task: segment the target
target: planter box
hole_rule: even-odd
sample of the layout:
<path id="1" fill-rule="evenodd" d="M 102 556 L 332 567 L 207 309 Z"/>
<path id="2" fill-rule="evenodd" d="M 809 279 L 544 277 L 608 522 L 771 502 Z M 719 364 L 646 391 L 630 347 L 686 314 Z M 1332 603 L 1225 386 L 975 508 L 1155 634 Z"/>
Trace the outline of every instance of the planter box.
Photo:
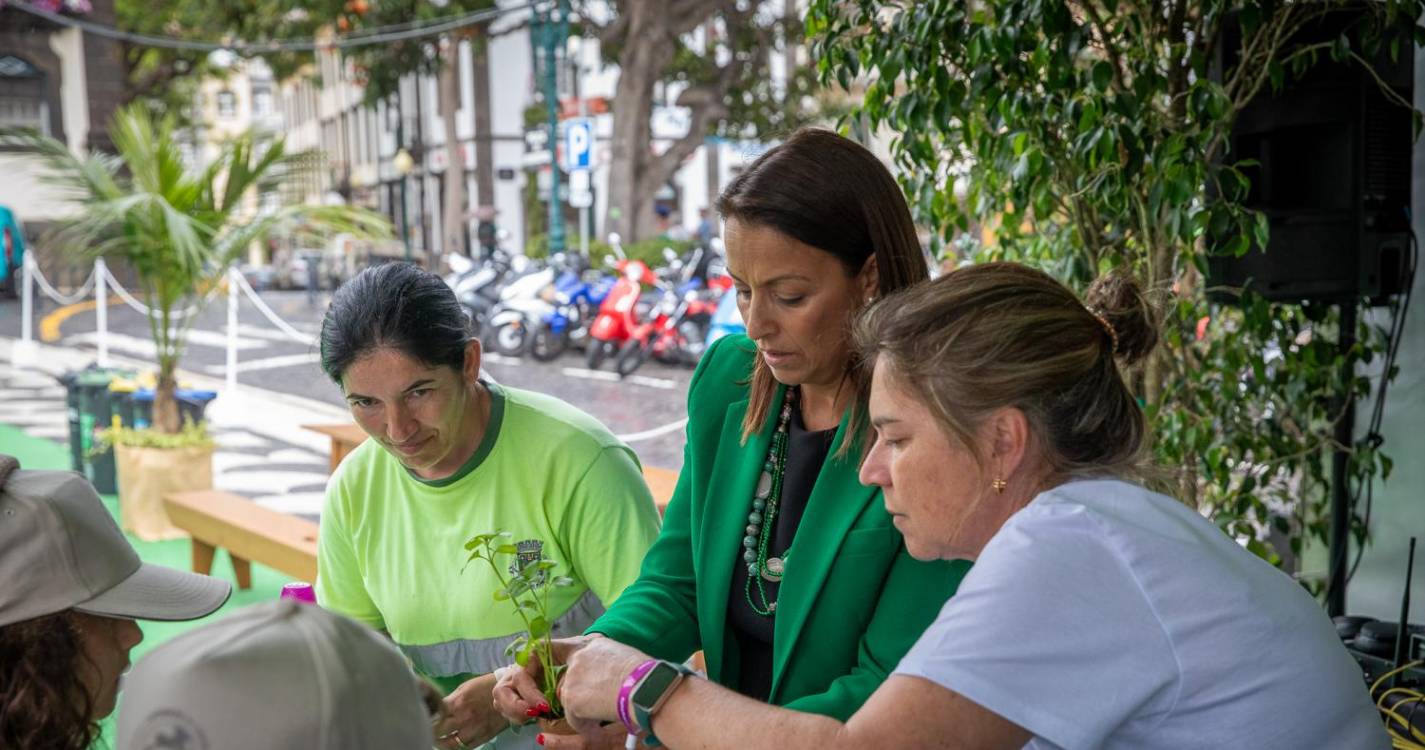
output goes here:
<path id="1" fill-rule="evenodd" d="M 119 494 L 120 520 L 122 528 L 146 542 L 185 538 L 189 535 L 172 524 L 165 510 L 163 499 L 169 493 L 197 490 L 208 490 L 213 488 L 212 447 L 145 448 L 115 445 Z"/>

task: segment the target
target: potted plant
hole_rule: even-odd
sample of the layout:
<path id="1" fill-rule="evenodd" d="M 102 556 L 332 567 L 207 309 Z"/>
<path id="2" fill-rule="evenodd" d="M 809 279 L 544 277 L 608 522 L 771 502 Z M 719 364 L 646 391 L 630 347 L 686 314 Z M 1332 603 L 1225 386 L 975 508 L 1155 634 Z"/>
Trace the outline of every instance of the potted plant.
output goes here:
<path id="1" fill-rule="evenodd" d="M 390 236 L 389 223 L 376 213 L 344 206 L 294 205 L 267 211 L 257 210 L 259 196 L 275 189 L 281 179 L 310 165 L 306 154 L 287 154 L 282 137 L 269 138 L 252 131 L 220 143 L 205 167 L 189 166 L 173 117 L 159 117 L 139 102 L 116 112 L 109 131 L 117 153 L 74 155 L 63 142 L 30 131 L 0 130 L 0 145 L 29 153 L 45 167 L 46 181 L 64 191 L 75 203 L 74 216 L 59 223 L 52 237 L 59 247 L 84 258 L 122 259 L 135 271 L 156 353 L 157 378 L 150 430 L 160 435 L 175 436 L 184 432 L 176 396 L 179 363 L 194 316 L 183 311 L 201 306 L 226 280 L 227 273 L 244 250 L 297 221 L 363 236 Z M 151 439 L 129 429 L 112 436 L 118 468 L 121 507 L 135 501 L 130 490 L 138 474 L 188 475 L 188 486 L 165 489 L 211 489 L 211 442 L 183 440 L 185 450 L 176 451 L 169 440 Z"/>
<path id="2" fill-rule="evenodd" d="M 526 627 L 505 651 L 522 667 L 529 664 L 531 657 L 537 657 L 540 665 L 541 689 L 551 710 L 538 719 L 541 731 L 547 734 L 573 735 L 577 733 L 564 717 L 564 712 L 557 695 L 558 679 L 566 667 L 554 661 L 548 596 L 554 588 L 574 585 L 571 577 L 554 575 L 555 563 L 545 558 L 541 547 L 537 553 L 520 554 L 509 532 L 495 532 L 476 535 L 467 541 L 465 548 L 470 551 L 467 565 L 481 559 L 489 565 L 499 584 L 494 593 L 495 602 L 508 602 Z"/>
<path id="3" fill-rule="evenodd" d="M 203 422 L 196 423 L 189 419 L 177 433 L 164 433 L 156 430 L 117 426 L 98 432 L 99 442 L 94 448 L 96 452 L 110 450 L 115 452 L 120 501 L 120 525 L 143 540 L 179 539 L 187 534 L 171 524 L 163 507 L 163 497 L 170 493 L 195 489 L 207 489 L 213 486 L 212 458 L 214 443 Z"/>

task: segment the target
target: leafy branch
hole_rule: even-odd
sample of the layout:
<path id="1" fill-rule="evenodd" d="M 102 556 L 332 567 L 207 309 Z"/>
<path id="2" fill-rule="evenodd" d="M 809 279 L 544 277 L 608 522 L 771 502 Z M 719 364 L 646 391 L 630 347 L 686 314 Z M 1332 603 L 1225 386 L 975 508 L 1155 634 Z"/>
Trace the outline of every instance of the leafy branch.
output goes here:
<path id="1" fill-rule="evenodd" d="M 574 585 L 570 577 L 552 575 L 557 563 L 545 558 L 542 549 L 534 557 L 520 557 L 518 546 L 508 541 L 513 538 L 509 532 L 494 532 L 472 536 L 464 546 L 470 553 L 465 567 L 479 559 L 486 562 L 499 583 L 493 595 L 495 602 L 510 602 L 526 628 L 505 651 L 520 667 L 527 666 L 532 656 L 536 656 L 541 664 L 542 690 L 551 708 L 551 718 L 563 717 L 563 710 L 558 700 L 557 685 L 565 666 L 556 663 L 553 653 L 549 597 L 552 589 Z M 513 565 L 501 566 L 505 557 L 514 557 Z"/>

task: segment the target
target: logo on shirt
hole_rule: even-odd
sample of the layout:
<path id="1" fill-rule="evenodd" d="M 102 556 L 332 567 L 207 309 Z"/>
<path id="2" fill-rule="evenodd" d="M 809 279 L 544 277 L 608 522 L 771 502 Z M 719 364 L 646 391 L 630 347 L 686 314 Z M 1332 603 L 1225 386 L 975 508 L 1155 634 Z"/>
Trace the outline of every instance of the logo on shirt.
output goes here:
<path id="1" fill-rule="evenodd" d="M 209 743 L 201 730 L 191 718 L 176 710 L 170 709 L 157 711 L 143 723 L 135 734 L 132 746 L 144 750 L 207 750 Z"/>
<path id="2" fill-rule="evenodd" d="M 536 539 L 528 539 L 516 543 L 517 552 L 516 561 L 511 564 L 509 570 L 513 574 L 518 574 L 519 570 L 543 559 L 544 541 Z M 539 571 L 533 581 L 534 586 L 541 585 L 545 582 L 547 571 Z"/>

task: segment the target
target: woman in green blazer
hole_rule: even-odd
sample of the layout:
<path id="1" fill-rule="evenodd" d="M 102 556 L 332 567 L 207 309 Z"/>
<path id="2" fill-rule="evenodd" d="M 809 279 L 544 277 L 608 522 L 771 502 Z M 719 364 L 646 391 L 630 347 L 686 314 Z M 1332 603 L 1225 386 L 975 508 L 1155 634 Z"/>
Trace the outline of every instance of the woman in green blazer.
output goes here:
<path id="1" fill-rule="evenodd" d="M 681 662 L 701 648 L 711 680 L 770 703 L 845 719 L 878 687 L 952 594 L 969 564 L 915 561 L 908 555 L 877 490 L 858 481 L 870 375 L 851 360 L 848 322 L 868 301 L 927 278 L 927 269 L 903 195 L 886 168 L 866 149 L 829 131 L 803 129 L 759 159 L 729 186 L 717 203 L 725 222 L 727 260 L 749 336 L 728 336 L 706 351 L 689 387 L 686 458 L 659 537 L 645 558 L 639 578 L 621 594 L 585 637 L 610 637 L 659 658 Z M 496 706 L 514 721 L 538 712 L 542 698 L 529 670 L 509 670 L 494 691 Z M 615 724 L 604 738 L 540 737 L 549 748 L 578 747 L 619 740 L 623 729 Z"/>

